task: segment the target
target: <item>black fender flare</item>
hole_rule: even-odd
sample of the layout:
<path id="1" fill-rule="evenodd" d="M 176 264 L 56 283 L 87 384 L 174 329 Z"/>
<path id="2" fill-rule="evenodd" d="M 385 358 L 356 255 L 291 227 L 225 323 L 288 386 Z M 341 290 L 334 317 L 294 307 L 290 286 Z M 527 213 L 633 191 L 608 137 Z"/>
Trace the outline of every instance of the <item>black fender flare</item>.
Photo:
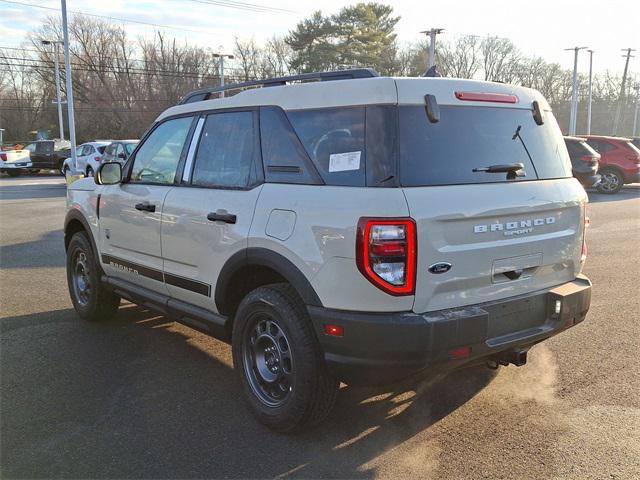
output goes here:
<path id="1" fill-rule="evenodd" d="M 278 273 L 294 287 L 306 305 L 322 307 L 321 301 L 308 279 L 292 262 L 280 254 L 264 248 L 256 247 L 250 247 L 237 252 L 228 259 L 221 270 L 216 283 L 214 298 L 219 312 L 225 311 L 225 303 L 233 276 L 242 268 L 252 265 L 266 267 Z"/>
<path id="2" fill-rule="evenodd" d="M 103 273 L 98 249 L 90 226 L 84 215 L 78 209 L 71 209 L 66 214 L 64 222 L 64 234 L 65 252 L 69 242 L 71 239 L 68 232 L 69 226 L 73 221 L 77 221 L 81 223 L 88 236 L 101 274 Z"/>

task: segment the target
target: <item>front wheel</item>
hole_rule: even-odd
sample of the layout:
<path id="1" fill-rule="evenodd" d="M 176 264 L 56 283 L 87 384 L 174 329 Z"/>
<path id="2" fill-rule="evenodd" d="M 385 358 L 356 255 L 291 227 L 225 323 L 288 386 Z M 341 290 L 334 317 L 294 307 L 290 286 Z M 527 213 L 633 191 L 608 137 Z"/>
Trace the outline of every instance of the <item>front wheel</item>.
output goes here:
<path id="1" fill-rule="evenodd" d="M 620 191 L 624 183 L 624 180 L 622 176 L 618 171 L 612 169 L 608 169 L 601 172 L 601 182 L 597 186 L 598 192 L 606 194 L 614 194 Z"/>
<path id="2" fill-rule="evenodd" d="M 102 284 L 97 261 L 87 234 L 83 232 L 74 233 L 67 249 L 67 276 L 69 293 L 74 307 L 79 316 L 86 320 L 92 321 L 107 320 L 115 315 L 119 307 L 120 297 L 114 294 Z"/>
<path id="3" fill-rule="evenodd" d="M 232 339 L 233 361 L 240 378 L 249 407 L 260 422 L 277 431 L 286 432 L 317 423 L 327 417 L 335 402 L 340 383 L 327 371 L 321 349 L 304 306 L 293 288 L 284 284 L 275 284 L 253 290 L 243 299 L 235 316 Z"/>

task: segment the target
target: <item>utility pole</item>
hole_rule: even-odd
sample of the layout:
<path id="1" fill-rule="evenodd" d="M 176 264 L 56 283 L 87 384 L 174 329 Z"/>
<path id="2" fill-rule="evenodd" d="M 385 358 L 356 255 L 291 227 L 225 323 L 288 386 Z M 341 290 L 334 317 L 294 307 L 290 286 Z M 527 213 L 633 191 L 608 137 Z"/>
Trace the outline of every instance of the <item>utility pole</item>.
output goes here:
<path id="1" fill-rule="evenodd" d="M 58 114 L 59 130 L 59 138 L 64 141 L 64 137 L 63 116 L 62 109 L 61 90 L 60 86 L 59 63 L 59 45 L 64 42 L 57 41 L 41 40 L 42 45 L 54 45 L 54 55 L 55 75 L 56 97 L 56 101 Z"/>
<path id="2" fill-rule="evenodd" d="M 69 41 L 67 15 L 66 0 L 61 0 L 62 20 L 64 47 L 65 73 L 66 81 L 67 106 L 71 153 L 72 162 L 74 166 L 74 174 L 78 174 L 78 167 L 76 151 L 75 120 L 74 122 L 74 106 L 72 80 L 69 50 Z"/>
<path id="3" fill-rule="evenodd" d="M 587 132 L 586 130 L 587 136 L 591 134 L 592 107 L 592 83 L 593 61 L 593 56 L 594 50 L 590 49 L 588 51 L 590 55 L 589 66 L 589 72 L 588 95 L 587 120 Z"/>
<path id="4" fill-rule="evenodd" d="M 577 74 L 578 56 L 579 50 L 585 49 L 588 47 L 574 47 L 565 49 L 566 51 L 573 50 L 574 52 L 574 58 L 573 81 L 572 90 L 571 111 L 570 116 L 569 135 L 576 135 L 577 108 L 578 104 L 577 97 Z"/>
<path id="5" fill-rule="evenodd" d="M 0 146 L 2 145 L 3 141 L 3 133 L 5 130 L 4 128 L 0 128 Z"/>
<path id="6" fill-rule="evenodd" d="M 225 86 L 224 73 L 224 59 L 225 57 L 231 60 L 235 58 L 234 55 L 230 54 L 220 53 L 214 53 L 213 56 L 215 58 L 219 58 L 220 60 L 220 80 L 221 86 Z M 221 94 L 221 98 L 224 98 L 224 90 L 219 93 Z"/>
<path id="7" fill-rule="evenodd" d="M 619 125 L 622 111 L 622 105 L 624 97 L 625 92 L 626 82 L 627 75 L 630 58 L 634 58 L 632 57 L 631 52 L 636 50 L 631 48 L 623 49 L 621 50 L 627 53 L 622 57 L 626 57 L 621 86 L 616 113 L 614 118 L 614 122 L 613 126 L 612 135 L 616 135 L 618 130 Z"/>
<path id="8" fill-rule="evenodd" d="M 432 29 L 420 32 L 424 34 L 428 34 L 430 38 L 428 58 L 427 59 L 427 70 L 434 66 L 435 62 L 435 50 L 436 36 L 441 33 L 444 32 L 444 28 L 430 28 Z"/>
<path id="9" fill-rule="evenodd" d="M 640 136 L 640 132 L 638 132 L 638 117 L 640 109 L 640 83 L 636 83 L 634 87 L 634 88 L 636 92 L 636 103 L 635 110 L 633 127 L 632 136 Z"/>

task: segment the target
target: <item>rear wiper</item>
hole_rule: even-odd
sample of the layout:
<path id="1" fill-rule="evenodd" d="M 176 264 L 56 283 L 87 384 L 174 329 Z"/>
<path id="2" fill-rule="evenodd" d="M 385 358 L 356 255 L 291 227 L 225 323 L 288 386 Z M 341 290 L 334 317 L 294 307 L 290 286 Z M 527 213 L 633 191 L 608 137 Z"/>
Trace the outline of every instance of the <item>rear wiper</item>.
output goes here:
<path id="1" fill-rule="evenodd" d="M 486 167 L 479 167 L 472 170 L 475 173 L 479 172 L 492 173 L 507 173 L 507 179 L 513 179 L 517 177 L 522 177 L 526 175 L 524 171 L 524 165 L 521 163 L 515 163 L 511 164 L 503 164 L 493 165 Z"/>

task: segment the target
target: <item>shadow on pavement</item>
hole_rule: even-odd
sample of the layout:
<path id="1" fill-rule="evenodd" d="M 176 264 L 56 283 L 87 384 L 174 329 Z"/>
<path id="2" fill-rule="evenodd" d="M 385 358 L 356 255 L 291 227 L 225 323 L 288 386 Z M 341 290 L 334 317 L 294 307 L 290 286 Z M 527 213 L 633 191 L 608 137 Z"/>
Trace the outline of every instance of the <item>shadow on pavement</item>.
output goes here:
<path id="1" fill-rule="evenodd" d="M 5 184 L 0 186 L 0 200 L 18 200 L 35 199 L 58 198 L 66 196 L 66 186 L 63 184 L 44 184 L 22 185 L 9 185 Z"/>
<path id="2" fill-rule="evenodd" d="M 30 268 L 53 267 L 64 267 L 66 263 L 66 255 L 64 249 L 64 234 L 61 230 L 47 232 L 39 239 L 11 245 L 0 246 L 0 268 Z"/>
<path id="3" fill-rule="evenodd" d="M 617 194 L 603 194 L 594 189 L 587 189 L 590 204 L 591 203 L 598 203 L 619 201 L 632 199 L 636 198 L 640 198 L 640 184 L 633 184 L 631 185 L 625 185 Z"/>
<path id="4" fill-rule="evenodd" d="M 376 473 L 364 465 L 423 431 L 468 401 L 490 382 L 496 374 L 486 369 L 464 369 L 422 384 L 407 384 L 389 391 L 342 387 L 334 413 L 321 427 L 292 436 L 273 433 L 256 422 L 245 407 L 240 386 L 231 367 L 230 347 L 133 305 L 123 307 L 115 321 L 104 323 L 81 322 L 71 309 L 2 319 L 0 323 L 2 346 L 0 353 L 1 437 L 0 462 L 5 477 L 142 478 L 272 478 L 277 476 L 308 477 L 371 478 Z"/>

